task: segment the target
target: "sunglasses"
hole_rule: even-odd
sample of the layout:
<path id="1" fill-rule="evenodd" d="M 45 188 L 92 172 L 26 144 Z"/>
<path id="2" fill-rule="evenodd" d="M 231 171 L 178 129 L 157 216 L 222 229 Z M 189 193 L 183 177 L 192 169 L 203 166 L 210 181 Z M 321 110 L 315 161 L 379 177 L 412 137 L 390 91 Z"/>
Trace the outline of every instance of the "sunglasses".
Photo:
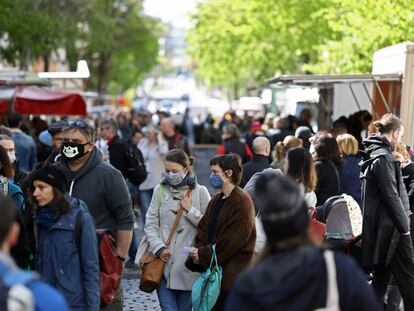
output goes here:
<path id="1" fill-rule="evenodd" d="M 79 127 L 80 128 L 84 128 L 88 127 L 88 123 L 86 121 L 82 120 L 73 120 L 68 122 L 68 124 L 71 126 Z"/>

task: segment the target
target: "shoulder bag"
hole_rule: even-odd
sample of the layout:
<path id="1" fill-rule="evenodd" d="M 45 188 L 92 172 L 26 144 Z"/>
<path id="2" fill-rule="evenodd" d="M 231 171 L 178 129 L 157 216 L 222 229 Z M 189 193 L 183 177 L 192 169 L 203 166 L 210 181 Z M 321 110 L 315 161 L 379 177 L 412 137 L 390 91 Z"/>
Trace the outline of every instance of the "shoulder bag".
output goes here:
<path id="1" fill-rule="evenodd" d="M 193 285 L 192 290 L 192 306 L 194 311 L 208 311 L 212 310 L 215 305 L 220 294 L 221 289 L 222 275 L 222 268 L 218 265 L 216 253 L 216 244 L 213 244 L 212 247 L 213 252 L 209 268 L 204 272 L 200 275 Z"/>
<path id="2" fill-rule="evenodd" d="M 149 293 L 153 292 L 154 290 L 158 288 L 161 280 L 166 262 L 161 259 L 150 252 L 145 253 L 140 260 L 142 265 L 141 272 L 141 276 L 139 288 L 143 291 Z M 171 242 L 173 236 L 179 221 L 183 212 L 183 208 L 181 206 L 178 210 L 172 229 L 170 233 L 167 241 L 165 245 L 168 247 Z M 187 192 L 185 196 L 190 196 L 192 191 L 191 187 Z M 157 203 L 160 205 L 161 200 Z"/>

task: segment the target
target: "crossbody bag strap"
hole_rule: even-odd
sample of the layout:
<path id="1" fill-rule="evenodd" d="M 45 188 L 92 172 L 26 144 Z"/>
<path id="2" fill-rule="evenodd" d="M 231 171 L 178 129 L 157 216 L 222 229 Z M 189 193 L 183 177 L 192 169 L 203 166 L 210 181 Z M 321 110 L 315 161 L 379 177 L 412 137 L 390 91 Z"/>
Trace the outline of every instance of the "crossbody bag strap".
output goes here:
<path id="1" fill-rule="evenodd" d="M 171 241 L 178 224 L 179 221 L 183 212 L 183 209 L 180 205 L 180 207 L 178 210 L 173 226 L 169 235 L 168 239 L 166 243 L 167 248 L 168 247 Z M 191 188 L 189 188 L 186 194 L 186 196 L 190 196 L 193 189 Z"/>
<path id="2" fill-rule="evenodd" d="M 160 184 L 160 188 L 158 194 L 157 201 L 158 213 L 159 227 L 161 226 L 160 221 L 160 212 L 161 202 L 164 192 L 164 188 L 166 187 L 162 184 Z"/>
<path id="3" fill-rule="evenodd" d="M 339 299 L 337 281 L 336 266 L 334 258 L 334 254 L 332 251 L 326 250 L 328 251 L 324 251 L 324 257 L 327 269 L 327 301 L 326 306 L 327 308 L 338 307 L 339 305 Z"/>

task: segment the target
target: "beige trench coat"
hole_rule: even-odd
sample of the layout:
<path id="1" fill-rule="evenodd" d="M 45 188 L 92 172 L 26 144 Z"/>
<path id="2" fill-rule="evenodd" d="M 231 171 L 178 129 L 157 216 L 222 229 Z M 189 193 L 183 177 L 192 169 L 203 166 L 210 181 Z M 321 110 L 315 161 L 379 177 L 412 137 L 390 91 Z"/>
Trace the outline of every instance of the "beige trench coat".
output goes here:
<path id="1" fill-rule="evenodd" d="M 194 241 L 197 231 L 197 227 L 198 223 L 204 214 L 206 210 L 211 197 L 206 187 L 197 184 L 192 193 L 192 206 L 188 213 L 184 211 L 178 224 L 169 247 L 173 255 L 169 259 L 164 270 L 164 276 L 167 282 L 167 288 L 177 290 L 191 290 L 193 284 L 198 277 L 198 273 L 191 272 L 184 265 L 189 253 L 183 252 L 184 247 L 190 247 L 194 245 Z M 180 206 L 180 200 L 186 195 L 188 188 L 176 190 L 164 185 L 164 192 L 161 201 L 160 207 L 158 207 L 158 200 L 160 189 L 160 184 L 155 187 L 151 203 L 146 215 L 146 223 L 144 229 L 149 245 L 149 251 L 155 254 L 164 247 L 170 233 L 178 210 Z"/>

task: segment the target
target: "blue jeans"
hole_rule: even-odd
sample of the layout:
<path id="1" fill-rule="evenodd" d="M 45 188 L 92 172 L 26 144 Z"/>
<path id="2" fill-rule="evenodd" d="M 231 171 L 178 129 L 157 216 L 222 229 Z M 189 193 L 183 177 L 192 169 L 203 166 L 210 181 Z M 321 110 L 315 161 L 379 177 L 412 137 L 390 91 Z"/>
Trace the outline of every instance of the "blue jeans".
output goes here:
<path id="1" fill-rule="evenodd" d="M 161 311 L 192 311 L 191 296 L 191 291 L 176 290 L 168 289 L 166 287 L 166 282 L 165 278 L 162 278 L 160 285 L 157 291 L 157 295 L 160 303 Z"/>
<path id="2" fill-rule="evenodd" d="M 141 190 L 140 193 L 140 198 L 141 216 L 143 224 L 144 226 L 145 224 L 146 214 L 151 202 L 153 194 L 153 189 L 148 189 L 150 190 Z"/>

